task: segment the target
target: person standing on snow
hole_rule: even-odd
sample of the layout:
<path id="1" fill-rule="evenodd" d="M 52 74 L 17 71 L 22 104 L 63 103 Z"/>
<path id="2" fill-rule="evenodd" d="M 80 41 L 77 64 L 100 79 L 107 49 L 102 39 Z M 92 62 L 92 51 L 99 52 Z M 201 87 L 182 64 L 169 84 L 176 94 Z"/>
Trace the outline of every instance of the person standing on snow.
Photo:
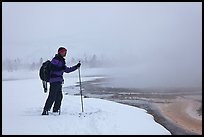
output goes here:
<path id="1" fill-rule="evenodd" d="M 50 89 L 48 97 L 45 103 L 44 109 L 43 110 L 42 115 L 49 115 L 48 110 L 49 112 L 54 102 L 53 111 L 53 112 L 57 112 L 60 110 L 62 98 L 63 98 L 62 91 L 62 85 L 64 81 L 63 76 L 63 72 L 68 73 L 72 72 L 76 70 L 80 67 L 81 63 L 79 63 L 76 65 L 71 67 L 67 67 L 65 61 L 64 57 L 65 57 L 67 53 L 67 49 L 63 47 L 60 47 L 58 50 L 58 54 L 56 54 L 54 58 L 51 61 L 51 68 L 50 81 L 49 79 L 50 85 Z"/>

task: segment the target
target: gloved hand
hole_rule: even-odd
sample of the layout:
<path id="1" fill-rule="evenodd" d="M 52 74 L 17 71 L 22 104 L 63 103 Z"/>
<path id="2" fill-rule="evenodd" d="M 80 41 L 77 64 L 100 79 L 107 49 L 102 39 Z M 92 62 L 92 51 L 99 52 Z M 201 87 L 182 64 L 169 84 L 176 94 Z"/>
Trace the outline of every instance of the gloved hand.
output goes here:
<path id="1" fill-rule="evenodd" d="M 78 69 L 81 65 L 81 64 L 80 61 L 76 66 Z"/>

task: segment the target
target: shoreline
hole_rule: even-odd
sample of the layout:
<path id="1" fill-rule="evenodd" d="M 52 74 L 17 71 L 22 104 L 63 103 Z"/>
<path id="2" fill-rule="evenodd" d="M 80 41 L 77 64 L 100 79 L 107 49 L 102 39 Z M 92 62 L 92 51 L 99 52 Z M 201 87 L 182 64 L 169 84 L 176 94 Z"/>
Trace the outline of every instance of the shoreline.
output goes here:
<path id="1" fill-rule="evenodd" d="M 166 118 L 171 120 L 174 123 L 180 127 L 181 127 L 192 132 L 194 132 L 200 135 L 202 135 L 202 115 L 198 115 L 200 114 L 196 111 L 202 106 L 201 102 L 199 103 L 198 101 L 186 99 L 181 97 L 177 97 L 174 101 L 174 102 L 166 104 L 158 103 L 156 103 L 157 107 L 159 108 L 161 112 Z"/>
<path id="2" fill-rule="evenodd" d="M 140 89 L 118 88 L 101 86 L 101 83 L 107 82 L 107 79 L 100 79 L 102 78 L 91 81 L 86 81 L 81 84 L 84 90 L 83 93 L 84 97 L 91 97 L 109 100 L 145 109 L 149 114 L 153 115 L 155 121 L 163 126 L 170 131 L 172 135 L 202 135 L 202 92 L 194 92 L 196 93 L 182 91 L 176 92 L 168 91 L 170 92 L 151 92 Z M 201 94 L 201 99 L 199 98 Z"/>

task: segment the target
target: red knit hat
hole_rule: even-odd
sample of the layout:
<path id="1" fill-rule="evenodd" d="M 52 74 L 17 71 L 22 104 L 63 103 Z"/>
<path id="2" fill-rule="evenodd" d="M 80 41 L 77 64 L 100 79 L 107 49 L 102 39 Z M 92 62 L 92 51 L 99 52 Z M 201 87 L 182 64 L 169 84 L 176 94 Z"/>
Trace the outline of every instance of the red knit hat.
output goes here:
<path id="1" fill-rule="evenodd" d="M 67 49 L 63 47 L 61 47 L 58 49 L 58 53 L 63 53 L 61 52 L 67 51 Z"/>

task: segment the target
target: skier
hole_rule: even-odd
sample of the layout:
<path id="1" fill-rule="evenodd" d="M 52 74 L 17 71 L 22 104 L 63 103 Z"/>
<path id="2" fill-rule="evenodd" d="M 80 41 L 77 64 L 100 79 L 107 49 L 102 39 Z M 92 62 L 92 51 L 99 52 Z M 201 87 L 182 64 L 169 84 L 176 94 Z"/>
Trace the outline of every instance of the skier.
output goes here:
<path id="1" fill-rule="evenodd" d="M 68 73 L 72 72 L 76 70 L 80 67 L 81 63 L 80 62 L 76 65 L 71 67 L 67 67 L 65 61 L 65 57 L 67 53 L 67 49 L 63 47 L 61 47 L 58 49 L 58 53 L 55 56 L 51 61 L 51 68 L 50 66 L 51 72 L 49 81 L 50 83 L 50 89 L 48 97 L 45 103 L 44 109 L 43 110 L 42 115 L 48 115 L 48 110 L 49 112 L 54 102 L 53 111 L 54 112 L 59 112 L 61 106 L 61 102 L 63 97 L 62 92 L 62 85 L 64 81 L 63 76 L 63 72 Z"/>

